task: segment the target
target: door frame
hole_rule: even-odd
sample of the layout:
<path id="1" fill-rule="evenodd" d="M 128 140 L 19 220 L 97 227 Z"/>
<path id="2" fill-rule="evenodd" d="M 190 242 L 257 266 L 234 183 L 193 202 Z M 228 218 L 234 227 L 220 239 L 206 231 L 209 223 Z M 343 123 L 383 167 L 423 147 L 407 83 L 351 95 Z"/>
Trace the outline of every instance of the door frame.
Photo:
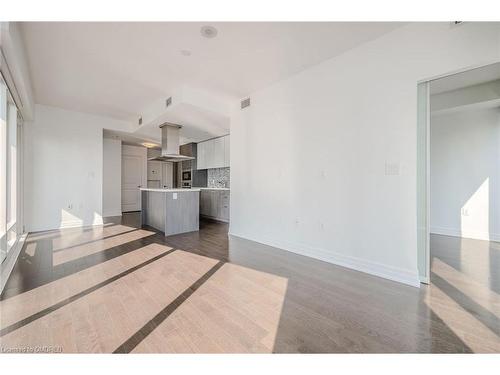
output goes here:
<path id="1" fill-rule="evenodd" d="M 430 86 L 432 81 L 442 78 L 462 73 L 467 71 L 482 68 L 494 64 L 500 63 L 500 59 L 466 67 L 417 81 L 417 138 L 416 142 L 417 154 L 417 203 L 417 225 L 416 229 L 417 235 L 417 264 L 421 256 L 425 257 L 425 268 L 422 272 L 418 270 L 420 282 L 426 284 L 430 284 L 431 280 L 431 260 L 430 237 L 430 136 L 431 117 L 430 100 Z M 420 219 L 419 214 L 419 203 L 425 208 L 421 214 L 425 219 L 425 241 L 420 244 L 418 240 Z M 425 144 L 425 151 L 423 154 L 424 160 L 421 160 L 425 169 L 424 173 L 419 178 L 419 143 Z M 421 182 L 420 178 L 425 178 L 425 195 L 419 196 L 418 186 Z M 422 84 L 426 86 L 426 94 L 420 98 L 418 91 Z M 425 106 L 425 113 L 419 113 L 421 99 L 426 101 Z M 425 122 L 419 123 L 419 115 L 425 119 Z"/>

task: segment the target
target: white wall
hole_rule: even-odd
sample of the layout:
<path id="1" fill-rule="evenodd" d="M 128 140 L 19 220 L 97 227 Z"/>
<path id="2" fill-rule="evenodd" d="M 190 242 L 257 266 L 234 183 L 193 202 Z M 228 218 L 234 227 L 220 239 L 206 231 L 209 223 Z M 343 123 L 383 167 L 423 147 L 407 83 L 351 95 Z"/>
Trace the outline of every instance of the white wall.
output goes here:
<path id="1" fill-rule="evenodd" d="M 413 285 L 418 285 L 416 233 L 416 163 L 417 81 L 463 68 L 500 59 L 500 30 L 498 24 L 466 23 L 453 29 L 446 23 L 411 24 L 250 95 L 252 105 L 243 111 L 235 106 L 231 121 L 231 233 L 240 236 Z M 386 175 L 386 164 L 399 166 L 399 175 Z"/>
<path id="2" fill-rule="evenodd" d="M 103 143 L 103 217 L 114 216 L 119 216 L 122 214 L 121 205 L 121 169 L 122 149 L 121 140 L 104 138 Z"/>
<path id="3" fill-rule="evenodd" d="M 431 117 L 431 232 L 435 233 L 487 240 L 500 240 L 500 112 L 498 108 L 490 109 L 471 110 L 457 113 L 435 116 Z"/>
<path id="4" fill-rule="evenodd" d="M 128 127 L 128 123 L 107 118 L 40 105 L 35 105 L 35 121 L 25 123 L 24 139 L 25 187 L 25 223 L 27 231 L 36 231 L 75 226 L 102 224 L 103 132 L 103 128 L 119 130 Z"/>

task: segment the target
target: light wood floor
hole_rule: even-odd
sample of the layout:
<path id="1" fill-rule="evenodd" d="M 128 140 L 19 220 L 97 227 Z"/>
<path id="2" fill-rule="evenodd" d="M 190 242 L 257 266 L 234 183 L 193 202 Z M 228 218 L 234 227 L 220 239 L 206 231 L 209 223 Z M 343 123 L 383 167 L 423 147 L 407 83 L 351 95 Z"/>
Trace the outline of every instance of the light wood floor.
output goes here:
<path id="1" fill-rule="evenodd" d="M 89 352 L 223 353 L 326 352 L 500 352 L 500 243 L 432 235 L 432 285 L 417 289 L 245 240 L 227 237 L 227 225 L 203 220 L 200 231 L 166 238 L 152 228 L 139 228 L 137 213 L 110 220 L 102 227 L 45 232 L 30 235 L 0 300 L 0 348 L 2 352 L 22 351 Z"/>

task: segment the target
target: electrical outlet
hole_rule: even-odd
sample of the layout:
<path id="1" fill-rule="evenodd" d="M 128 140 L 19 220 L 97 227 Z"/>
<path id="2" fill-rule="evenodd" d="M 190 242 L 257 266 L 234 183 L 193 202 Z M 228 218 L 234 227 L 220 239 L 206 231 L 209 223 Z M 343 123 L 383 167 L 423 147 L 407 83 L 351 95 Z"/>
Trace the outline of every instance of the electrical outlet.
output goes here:
<path id="1" fill-rule="evenodd" d="M 400 175 L 400 164 L 397 162 L 386 162 L 385 165 L 385 175 L 389 176 L 390 175 L 394 176 L 399 175 Z"/>
<path id="2" fill-rule="evenodd" d="M 469 216 L 469 212 L 467 208 L 462 208 L 461 211 L 461 215 L 464 216 Z"/>

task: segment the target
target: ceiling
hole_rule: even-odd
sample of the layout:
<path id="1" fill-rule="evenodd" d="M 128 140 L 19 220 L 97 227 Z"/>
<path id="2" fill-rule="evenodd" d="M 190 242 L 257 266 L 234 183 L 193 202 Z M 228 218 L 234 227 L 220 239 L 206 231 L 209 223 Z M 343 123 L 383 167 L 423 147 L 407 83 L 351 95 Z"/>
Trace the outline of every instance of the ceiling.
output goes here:
<path id="1" fill-rule="evenodd" d="M 279 23 L 208 23 L 219 31 L 215 38 L 201 37 L 200 30 L 205 23 L 164 22 L 160 23 L 91 23 L 81 22 L 75 23 L 26 22 L 21 24 L 28 56 L 30 71 L 37 103 L 106 116 L 136 122 L 142 111 L 150 103 L 167 96 L 180 86 L 193 87 L 239 99 L 256 90 L 378 37 L 403 25 L 402 23 Z"/>
<path id="2" fill-rule="evenodd" d="M 106 138 L 120 140 L 124 143 L 123 144 L 135 146 L 140 146 L 157 149 L 161 149 L 161 144 L 155 139 L 149 137 L 145 137 L 133 135 L 129 133 L 115 130 L 103 129 L 103 138 Z"/>
<path id="3" fill-rule="evenodd" d="M 180 144 L 192 142 L 199 142 L 213 137 L 225 135 L 229 133 L 229 118 L 218 113 L 205 110 L 197 106 L 186 103 L 180 103 L 170 110 L 164 112 L 162 116 L 155 121 L 140 127 L 134 133 L 135 135 L 149 139 L 161 140 L 161 132 L 159 125 L 168 122 L 182 125 L 180 132 Z"/>
<path id="4" fill-rule="evenodd" d="M 469 70 L 441 78 L 431 81 L 430 88 L 430 94 L 433 95 L 455 90 L 492 81 L 499 80 L 500 78 L 500 63 L 493 64 Z"/>

